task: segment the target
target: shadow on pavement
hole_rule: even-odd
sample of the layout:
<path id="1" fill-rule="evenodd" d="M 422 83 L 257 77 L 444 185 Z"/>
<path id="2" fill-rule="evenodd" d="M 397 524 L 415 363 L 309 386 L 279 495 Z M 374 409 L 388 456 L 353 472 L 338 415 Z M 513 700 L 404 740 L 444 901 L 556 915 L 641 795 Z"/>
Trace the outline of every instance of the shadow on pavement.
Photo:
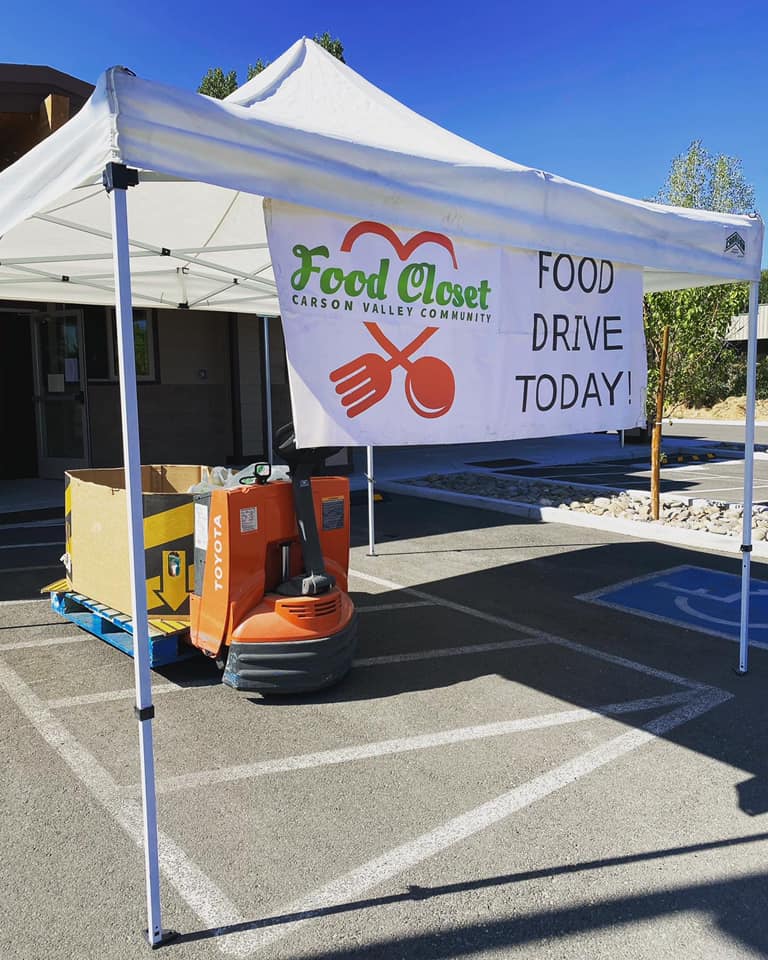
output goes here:
<path id="1" fill-rule="evenodd" d="M 728 881 L 689 884 L 637 895 L 622 896 L 558 910 L 549 910 L 435 930 L 400 938 L 392 938 L 329 952 L 301 953 L 306 960 L 332 957 L 336 960 L 363 958 L 387 960 L 395 956 L 404 960 L 431 960 L 477 955 L 484 950 L 497 950 L 556 940 L 607 928 L 613 928 L 681 913 L 706 914 L 728 937 L 738 940 L 764 957 L 768 948 L 768 929 L 763 921 L 768 903 L 768 873 L 753 873 Z M 620 857 L 568 864 L 436 886 L 408 886 L 402 893 L 335 904 L 327 907 L 281 915 L 213 929 L 193 931 L 181 936 L 177 942 L 190 942 L 313 919 L 415 901 L 426 900 L 596 870 L 760 842 L 768 839 L 766 833 L 680 847 L 650 851 Z"/>

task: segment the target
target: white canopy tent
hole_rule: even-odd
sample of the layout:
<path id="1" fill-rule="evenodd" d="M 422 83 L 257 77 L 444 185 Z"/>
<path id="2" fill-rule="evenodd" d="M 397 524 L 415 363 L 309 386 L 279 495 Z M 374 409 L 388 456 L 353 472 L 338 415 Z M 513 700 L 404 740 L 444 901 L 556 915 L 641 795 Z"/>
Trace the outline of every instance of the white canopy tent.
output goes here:
<path id="1" fill-rule="evenodd" d="M 747 667 L 757 295 L 763 239 L 762 220 L 651 204 L 607 193 L 507 161 L 441 128 L 404 107 L 310 41 L 300 40 L 263 72 L 222 102 L 140 79 L 124 68 L 112 68 L 101 77 L 92 97 L 76 117 L 0 175 L 0 299 L 110 304 L 117 308 L 124 451 L 129 508 L 136 681 L 143 772 L 149 938 L 153 946 L 163 940 L 159 894 L 146 609 L 143 597 L 144 565 L 132 305 L 280 315 L 264 222 L 262 197 L 276 198 L 335 213 L 384 221 L 417 230 L 449 230 L 456 237 L 507 247 L 561 251 L 642 267 L 646 292 L 736 281 L 750 281 L 750 340 L 745 472 L 740 670 Z"/>

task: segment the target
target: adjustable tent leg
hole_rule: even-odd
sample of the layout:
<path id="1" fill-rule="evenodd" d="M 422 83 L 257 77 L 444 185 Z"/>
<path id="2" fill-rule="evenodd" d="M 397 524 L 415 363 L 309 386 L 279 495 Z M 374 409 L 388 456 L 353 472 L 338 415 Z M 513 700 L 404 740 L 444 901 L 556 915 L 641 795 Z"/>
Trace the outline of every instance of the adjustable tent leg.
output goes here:
<path id="1" fill-rule="evenodd" d="M 266 406 L 266 437 L 267 459 L 270 465 L 274 463 L 273 440 L 274 427 L 273 420 L 270 344 L 269 323 L 269 317 L 263 317 L 264 372 L 264 382 Z"/>
<path id="2" fill-rule="evenodd" d="M 746 403 L 743 508 L 741 609 L 738 674 L 746 674 L 748 670 L 750 594 L 750 566 L 752 547 L 752 524 L 756 390 L 756 356 L 759 283 L 755 281 L 750 283 L 749 296 L 747 373 L 747 399 Z"/>
<path id="3" fill-rule="evenodd" d="M 133 638 L 136 698 L 135 711 L 138 721 L 142 787 L 143 824 L 148 927 L 145 937 L 154 949 L 175 936 L 172 932 L 163 930 L 161 920 L 157 818 L 152 729 L 154 710 L 151 701 L 151 687 L 144 545 L 142 483 L 131 288 L 126 196 L 127 188 L 138 184 L 138 172 L 118 163 L 109 163 L 104 172 L 104 186 L 110 196 L 121 410 L 128 530 L 131 603 L 134 629 Z"/>
<path id="4" fill-rule="evenodd" d="M 374 480 L 373 447 L 368 445 L 366 449 L 367 458 L 366 477 L 367 481 L 368 509 L 369 548 L 367 556 L 372 557 L 376 556 L 375 547 L 374 515 Z"/>

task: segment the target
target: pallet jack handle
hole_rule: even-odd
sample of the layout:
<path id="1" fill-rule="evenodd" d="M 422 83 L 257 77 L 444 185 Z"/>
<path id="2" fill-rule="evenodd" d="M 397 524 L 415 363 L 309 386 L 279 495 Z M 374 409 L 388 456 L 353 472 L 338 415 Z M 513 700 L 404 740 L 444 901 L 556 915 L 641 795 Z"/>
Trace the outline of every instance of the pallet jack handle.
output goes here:
<path id="1" fill-rule="evenodd" d="M 327 593 L 335 586 L 335 579 L 326 572 L 317 527 L 311 483 L 312 473 L 338 448 L 305 448 L 300 450 L 296 448 L 293 423 L 289 422 L 275 432 L 274 452 L 285 460 L 290 470 L 296 519 L 305 574 L 284 581 L 276 588 L 278 593 L 290 596 L 309 596 Z"/>

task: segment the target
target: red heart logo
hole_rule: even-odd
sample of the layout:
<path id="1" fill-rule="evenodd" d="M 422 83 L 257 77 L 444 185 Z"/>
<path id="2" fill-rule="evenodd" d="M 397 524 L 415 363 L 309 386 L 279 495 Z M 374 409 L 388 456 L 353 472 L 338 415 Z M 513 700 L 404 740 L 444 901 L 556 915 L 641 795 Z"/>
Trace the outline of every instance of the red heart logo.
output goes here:
<path id="1" fill-rule="evenodd" d="M 429 231 L 422 231 L 403 244 L 395 232 L 387 225 L 373 221 L 363 221 L 350 228 L 343 240 L 340 248 L 341 252 L 350 252 L 354 243 L 363 234 L 375 234 L 387 240 L 391 244 L 401 261 L 407 260 L 418 247 L 426 243 L 436 243 L 446 249 L 450 255 L 455 269 L 459 269 L 452 241 L 445 235 Z"/>

